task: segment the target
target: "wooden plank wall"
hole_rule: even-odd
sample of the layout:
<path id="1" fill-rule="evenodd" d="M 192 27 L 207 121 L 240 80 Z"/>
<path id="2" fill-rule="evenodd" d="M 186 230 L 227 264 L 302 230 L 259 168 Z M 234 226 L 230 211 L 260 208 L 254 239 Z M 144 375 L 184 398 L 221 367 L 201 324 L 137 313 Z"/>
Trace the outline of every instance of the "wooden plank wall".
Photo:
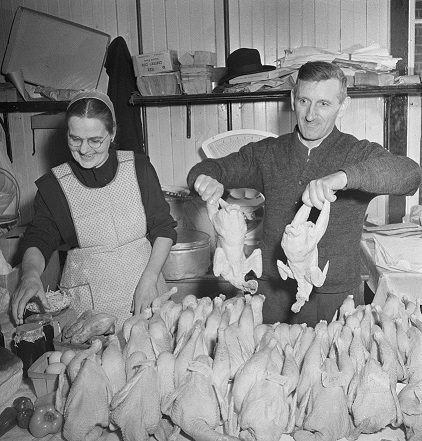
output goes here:
<path id="1" fill-rule="evenodd" d="M 378 43 L 383 47 L 389 47 L 389 22 L 390 0 L 272 0 L 229 0 L 230 53 L 240 47 L 253 47 L 259 50 L 263 64 L 274 64 L 276 59 L 283 57 L 286 49 L 292 49 L 303 46 L 314 46 L 340 52 L 356 44 L 366 46 L 372 43 Z M 218 66 L 225 66 L 223 0 L 140 0 L 140 12 L 143 48 L 145 53 L 169 48 L 177 50 L 179 54 L 201 50 L 217 51 Z M 192 138 L 186 138 L 186 109 L 182 107 L 160 108 L 148 108 L 147 116 L 149 154 L 164 185 L 186 185 L 185 177 L 192 165 L 202 159 L 201 143 L 209 137 L 227 130 L 227 114 L 225 105 L 192 106 Z M 232 104 L 233 129 L 242 128 L 255 128 L 281 134 L 291 131 L 295 123 L 288 101 L 277 103 L 254 103 Z M 360 99 L 353 98 L 351 107 L 343 120 L 338 122 L 339 128 L 361 138 L 366 138 L 376 142 L 383 143 L 383 98 Z M 368 213 L 375 221 L 384 222 L 386 217 L 386 198 L 380 197 L 373 201 Z"/>
<path id="2" fill-rule="evenodd" d="M 216 51 L 219 66 L 225 66 L 225 56 L 223 0 L 119 0 L 0 0 L 0 56 L 4 53 L 14 12 L 19 5 L 42 11 L 107 32 L 114 38 L 119 35 L 125 37 L 132 55 L 168 49 L 176 49 L 179 55 L 197 50 Z M 253 47 L 259 50 L 263 64 L 274 64 L 276 59 L 283 56 L 285 50 L 301 46 L 314 46 L 340 51 L 356 44 L 366 45 L 377 43 L 387 48 L 389 44 L 389 20 L 390 0 L 229 0 L 230 53 L 240 47 Z M 187 139 L 186 110 L 184 106 L 147 108 L 147 124 L 149 155 L 163 185 L 185 186 L 188 169 L 203 158 L 201 143 L 206 139 L 227 129 L 227 110 L 225 105 L 192 105 L 192 135 Z M 35 190 L 33 182 L 46 168 L 41 154 L 32 155 L 32 136 L 28 115 L 10 115 L 13 137 L 14 161 L 12 165 L 22 186 L 24 205 L 23 224 L 31 217 L 30 202 Z M 282 134 L 291 130 L 295 123 L 287 101 L 277 103 L 232 104 L 233 128 L 255 128 Z M 350 110 L 339 124 L 341 129 L 373 141 L 383 142 L 383 100 L 376 98 L 366 99 L 354 99 Z M 384 217 L 385 201 L 376 202 L 375 216 Z M 139 50 L 137 32 L 137 11 L 139 15 L 142 46 Z M 105 88 L 107 78 L 103 74 L 100 87 Z M 36 147 L 42 152 L 42 142 Z M 5 142 L 0 133 L 0 143 Z"/>

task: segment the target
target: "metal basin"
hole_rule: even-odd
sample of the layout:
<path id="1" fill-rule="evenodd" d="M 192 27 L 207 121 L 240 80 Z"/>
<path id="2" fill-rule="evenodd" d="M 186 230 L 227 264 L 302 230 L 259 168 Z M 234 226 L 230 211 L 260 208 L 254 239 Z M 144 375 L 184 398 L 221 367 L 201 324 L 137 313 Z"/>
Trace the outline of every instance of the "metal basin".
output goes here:
<path id="1" fill-rule="evenodd" d="M 182 228 L 177 228 L 178 236 L 177 243 L 171 249 L 162 271 L 166 280 L 178 280 L 203 276 L 207 273 L 210 265 L 210 237 L 207 233 L 197 230 Z"/>

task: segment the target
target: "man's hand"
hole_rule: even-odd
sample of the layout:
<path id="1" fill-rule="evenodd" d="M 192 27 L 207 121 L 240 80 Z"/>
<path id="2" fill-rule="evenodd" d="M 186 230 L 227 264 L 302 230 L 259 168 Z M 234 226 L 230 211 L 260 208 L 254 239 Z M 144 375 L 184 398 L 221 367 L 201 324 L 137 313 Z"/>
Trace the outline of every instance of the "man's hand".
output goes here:
<path id="1" fill-rule="evenodd" d="M 201 174 L 197 178 L 194 184 L 194 188 L 201 197 L 202 200 L 211 204 L 215 204 L 222 197 L 224 190 L 223 185 L 216 180 L 207 175 Z"/>
<path id="2" fill-rule="evenodd" d="M 311 181 L 307 186 L 302 196 L 303 203 L 310 207 L 316 206 L 321 211 L 324 201 L 334 202 L 337 198 L 334 193 L 339 190 L 343 190 L 347 185 L 347 176 L 342 170 L 333 174 Z"/>

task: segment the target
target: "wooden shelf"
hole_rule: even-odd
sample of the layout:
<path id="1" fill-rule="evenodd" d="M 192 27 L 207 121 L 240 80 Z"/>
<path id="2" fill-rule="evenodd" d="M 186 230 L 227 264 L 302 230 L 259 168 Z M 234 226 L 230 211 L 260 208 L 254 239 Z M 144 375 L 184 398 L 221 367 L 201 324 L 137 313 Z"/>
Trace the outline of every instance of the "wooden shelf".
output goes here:
<path id="1" fill-rule="evenodd" d="M 223 103 L 228 105 L 227 130 L 231 130 L 231 110 L 230 103 L 249 102 L 278 101 L 284 100 L 290 98 L 291 90 L 283 90 L 281 91 L 272 91 L 248 93 L 228 93 L 188 95 L 144 96 L 134 94 L 131 98 L 129 104 L 133 106 L 137 106 L 142 108 L 142 116 L 144 128 L 146 125 L 146 115 L 145 108 L 155 106 L 178 106 L 185 105 L 187 110 L 186 127 L 187 125 L 187 138 L 191 138 L 191 106 L 196 105 L 219 104 Z M 10 113 L 32 113 L 45 112 L 56 113 L 65 111 L 69 101 L 57 101 L 36 99 L 31 101 L 0 102 L 0 111 L 3 115 L 3 119 L 0 118 L 0 123 L 6 134 L 6 143 L 8 154 L 12 161 L 12 157 L 7 116 Z M 389 103 L 394 96 L 407 95 L 418 95 L 422 94 L 422 84 L 416 84 L 414 85 L 374 86 L 360 86 L 348 88 L 348 94 L 352 97 L 382 97 Z"/>
<path id="2" fill-rule="evenodd" d="M 25 113 L 48 112 L 58 112 L 65 111 L 69 102 L 70 101 L 63 101 L 41 100 L 35 100 L 31 101 L 4 102 L 0 102 L 0 113 Z"/>
<path id="3" fill-rule="evenodd" d="M 210 94 L 188 95 L 139 96 L 133 96 L 130 101 L 132 105 L 139 106 L 162 106 L 183 105 L 228 103 L 235 102 L 279 101 L 290 97 L 291 90 L 284 90 L 280 91 L 257 92 L 251 93 L 228 93 Z M 363 86 L 348 88 L 348 94 L 352 97 L 377 97 L 399 95 L 422 94 L 422 85 L 398 85 L 396 86 Z"/>
<path id="4" fill-rule="evenodd" d="M 130 101 L 130 104 L 136 106 L 164 106 L 193 104 L 211 104 L 237 102 L 245 102 L 276 101 L 285 99 L 290 97 L 290 90 L 284 90 L 280 91 L 272 91 L 248 93 L 224 93 L 214 94 L 180 95 L 146 96 L 133 96 Z M 69 101 L 63 101 L 41 100 L 37 99 L 32 101 L 0 102 L 0 113 L 49 112 L 58 112 L 65 111 Z M 348 88 L 348 94 L 352 97 L 377 97 L 399 95 L 422 94 L 422 85 L 397 85 L 395 86 L 361 86 Z"/>

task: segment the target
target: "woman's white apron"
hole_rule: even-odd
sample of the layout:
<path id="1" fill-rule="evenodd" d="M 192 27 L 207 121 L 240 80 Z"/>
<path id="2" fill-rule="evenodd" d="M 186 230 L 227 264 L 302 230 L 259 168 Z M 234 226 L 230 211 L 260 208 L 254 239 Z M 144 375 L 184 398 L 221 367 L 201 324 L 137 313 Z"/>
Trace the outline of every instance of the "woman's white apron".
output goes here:
<path id="1" fill-rule="evenodd" d="M 53 171 L 68 201 L 80 248 L 73 249 L 68 252 L 60 284 L 72 297 L 72 306 L 78 314 L 88 309 L 94 309 L 98 312 L 105 312 L 118 316 L 117 329 L 121 327 L 125 319 L 131 316 L 130 312 L 135 289 L 148 262 L 152 248 L 146 236 L 147 229 L 145 212 L 136 175 L 133 151 L 117 151 L 119 165 L 115 178 L 103 188 L 89 188 L 80 183 L 67 163 L 57 166 Z M 159 294 L 167 291 L 164 279 L 161 274 L 158 286 Z"/>

